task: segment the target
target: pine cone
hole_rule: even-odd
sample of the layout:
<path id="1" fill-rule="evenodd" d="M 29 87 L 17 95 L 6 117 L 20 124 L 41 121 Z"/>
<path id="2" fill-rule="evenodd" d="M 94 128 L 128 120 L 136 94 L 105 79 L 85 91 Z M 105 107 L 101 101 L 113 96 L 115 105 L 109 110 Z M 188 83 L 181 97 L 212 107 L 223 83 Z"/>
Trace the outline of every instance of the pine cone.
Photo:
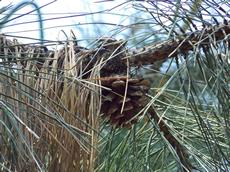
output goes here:
<path id="1" fill-rule="evenodd" d="M 101 79 L 101 85 L 108 88 L 109 89 L 103 89 L 102 93 L 103 97 L 102 105 L 101 109 L 102 117 L 106 118 L 108 122 L 112 125 L 116 127 L 127 127 L 129 128 L 132 124 L 137 122 L 139 114 L 138 114 L 141 109 L 147 104 L 147 98 L 145 95 L 149 89 L 149 83 L 147 80 L 141 79 L 127 79 L 127 77 L 106 77 Z M 126 84 L 128 84 L 127 89 L 126 88 Z M 126 96 L 125 98 L 125 94 L 126 92 Z"/>

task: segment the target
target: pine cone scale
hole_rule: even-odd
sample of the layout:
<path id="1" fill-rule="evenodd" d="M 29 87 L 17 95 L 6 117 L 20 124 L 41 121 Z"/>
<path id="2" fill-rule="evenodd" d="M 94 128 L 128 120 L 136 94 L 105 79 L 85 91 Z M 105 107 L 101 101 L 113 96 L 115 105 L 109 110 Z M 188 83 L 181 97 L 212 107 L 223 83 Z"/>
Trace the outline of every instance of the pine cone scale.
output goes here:
<path id="1" fill-rule="evenodd" d="M 131 124 L 138 122 L 138 115 L 137 115 L 142 108 L 147 104 L 147 100 L 146 93 L 148 92 L 149 88 L 149 82 L 146 80 L 138 78 L 127 78 L 126 76 L 122 77 L 105 77 L 101 79 L 101 85 L 110 89 L 111 91 L 107 90 L 103 90 L 102 92 L 103 96 L 102 95 L 103 99 L 101 109 L 101 113 L 103 113 L 102 117 L 107 119 L 107 122 L 116 127 L 126 127 L 130 128 Z"/>

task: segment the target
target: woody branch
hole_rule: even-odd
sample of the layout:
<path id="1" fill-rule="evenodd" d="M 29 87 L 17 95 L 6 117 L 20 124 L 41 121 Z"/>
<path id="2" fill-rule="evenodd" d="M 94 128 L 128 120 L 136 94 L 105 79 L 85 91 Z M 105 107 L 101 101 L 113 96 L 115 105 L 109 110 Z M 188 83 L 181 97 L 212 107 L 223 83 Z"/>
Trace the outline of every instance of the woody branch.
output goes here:
<path id="1" fill-rule="evenodd" d="M 143 65 L 152 64 L 157 61 L 165 59 L 174 57 L 178 54 L 185 54 L 189 51 L 194 49 L 194 47 L 198 47 L 207 46 L 218 41 L 225 39 L 230 32 L 230 22 L 225 21 L 224 23 L 211 27 L 207 27 L 199 31 L 196 31 L 191 33 L 184 36 L 180 36 L 179 38 L 166 41 L 140 49 L 136 51 L 128 52 L 126 57 L 123 58 L 125 62 L 128 58 L 129 60 L 129 64 L 132 66 L 138 66 Z"/>

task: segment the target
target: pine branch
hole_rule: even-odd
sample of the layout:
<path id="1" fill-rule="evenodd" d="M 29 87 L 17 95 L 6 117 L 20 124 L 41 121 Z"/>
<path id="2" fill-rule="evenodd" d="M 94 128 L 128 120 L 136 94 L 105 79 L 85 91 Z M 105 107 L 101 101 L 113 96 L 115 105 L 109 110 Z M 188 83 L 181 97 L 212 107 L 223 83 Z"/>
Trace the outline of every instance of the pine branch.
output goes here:
<path id="1" fill-rule="evenodd" d="M 185 35 L 187 36 L 182 36 L 176 39 L 169 40 L 161 43 L 156 44 L 146 47 L 140 49 L 136 51 L 128 52 L 127 56 L 123 58 L 125 62 L 128 58 L 131 66 L 138 66 L 142 65 L 153 64 L 154 62 L 174 57 L 178 54 L 185 54 L 189 51 L 194 49 L 194 47 L 201 46 L 207 46 L 216 41 L 219 41 L 225 39 L 230 32 L 230 22 L 224 21 L 224 23 L 219 25 L 214 26 L 205 28 L 200 31 L 198 31 Z"/>
<path id="2" fill-rule="evenodd" d="M 188 158 L 188 154 L 185 150 L 184 148 L 177 140 L 172 134 L 169 130 L 168 126 L 166 125 L 164 121 L 160 119 L 152 106 L 151 106 L 148 111 L 150 116 L 154 121 L 156 123 L 160 130 L 163 134 L 165 138 L 173 148 L 177 154 L 183 166 L 183 171 L 190 171 L 194 168 L 190 162 L 189 162 Z"/>
<path id="3" fill-rule="evenodd" d="M 194 32 L 183 36 L 183 35 L 175 39 L 168 40 L 160 43 L 154 43 L 150 46 L 144 47 L 135 51 L 129 51 L 124 54 L 124 49 L 120 49 L 114 53 L 112 50 L 109 50 L 110 53 L 106 53 L 105 56 L 109 56 L 105 59 L 108 59 L 112 52 L 116 57 L 118 55 L 122 62 L 117 63 L 112 63 L 116 69 L 122 66 L 126 63 L 128 58 L 129 66 L 138 66 L 152 64 L 157 61 L 163 60 L 165 59 L 174 57 L 179 54 L 187 54 L 191 50 L 198 46 L 199 47 L 207 47 L 211 45 L 209 44 L 215 43 L 224 39 L 226 39 L 228 34 L 230 34 L 230 22 L 225 21 L 222 24 L 210 27 L 207 27 L 199 31 Z M 100 54 L 97 56 L 101 56 L 101 51 L 104 55 L 104 49 L 94 50 L 89 50 L 83 49 L 83 54 L 86 54 L 88 56 L 96 56 L 93 54 Z M 1 40 L 1 43 L 0 43 L 3 48 L 8 48 L 13 49 L 18 45 L 14 45 L 10 40 L 6 39 L 4 44 Z M 112 45 L 116 46 L 112 48 L 114 49 L 120 46 L 123 47 L 123 42 L 118 41 L 114 40 L 114 44 L 113 42 Z M 39 48 L 39 46 L 35 46 L 35 48 Z M 4 38 L 4 34 L 1 38 Z M 80 49 L 76 51 L 82 51 Z M 26 45 L 22 47 L 27 47 Z"/>

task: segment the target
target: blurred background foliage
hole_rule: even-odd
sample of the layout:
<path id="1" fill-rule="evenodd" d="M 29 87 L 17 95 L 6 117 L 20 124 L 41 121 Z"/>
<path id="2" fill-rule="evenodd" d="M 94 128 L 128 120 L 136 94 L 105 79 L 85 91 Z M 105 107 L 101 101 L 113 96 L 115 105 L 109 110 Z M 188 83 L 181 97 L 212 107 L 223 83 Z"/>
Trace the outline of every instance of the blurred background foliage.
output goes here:
<path id="1" fill-rule="evenodd" d="M 79 45 L 83 49 L 94 50 L 98 48 L 98 40 L 102 37 L 110 37 L 127 41 L 126 46 L 126 51 L 137 51 L 141 48 L 161 44 L 168 40 L 186 39 L 187 36 L 198 32 L 205 33 L 207 28 L 229 22 L 230 5 L 228 0 L 214 0 L 140 1 L 104 1 L 91 3 L 98 6 L 97 12 L 92 11 L 81 14 L 77 13 L 75 17 L 86 17 L 85 23 L 80 22 L 70 27 L 66 25 L 59 33 L 61 39 L 55 40 L 46 39 L 46 28 L 40 24 L 48 21 L 45 15 L 33 12 L 43 9 L 34 4 L 34 9 L 27 13 L 17 15 L 17 7 L 23 7 L 35 3 L 30 1 L 1 7 L 0 27 L 3 31 L 0 43 L 0 171 L 124 171 L 203 171 L 229 171 L 230 163 L 230 79 L 229 34 L 223 30 L 225 37 L 219 40 L 215 37 L 215 28 L 208 36 L 210 41 L 203 44 L 204 38 L 194 44 L 192 50 L 178 53 L 171 58 L 166 57 L 152 64 L 131 67 L 129 73 L 133 76 L 144 77 L 150 81 L 151 87 L 148 93 L 149 102 L 143 109 L 139 121 L 129 129 L 113 127 L 100 117 L 101 91 L 100 82 L 88 80 L 83 77 L 84 71 L 81 64 L 74 57 L 74 47 Z M 10 25 L 17 27 L 17 21 L 34 13 L 37 19 L 31 22 L 37 24 L 40 28 L 34 30 L 36 34 L 31 35 L 30 43 L 22 44 L 17 31 L 13 32 L 5 31 L 4 26 L 10 30 Z M 178 154 L 178 150 L 171 144 L 160 127 L 160 121 L 164 122 L 172 136 L 176 138 L 180 146 L 186 153 L 184 160 Z M 100 77 L 100 62 L 91 72 L 90 78 Z M 159 121 L 154 120 L 151 116 L 150 108 L 154 108 Z M 66 17 L 71 19 L 70 15 L 59 14 L 56 18 Z M 56 60 L 64 56 L 62 63 Z M 46 4 L 51 7 L 56 1 Z M 23 31 L 30 33 L 31 27 Z M 185 163 L 190 164 L 185 168 Z M 39 47 L 40 43 L 44 47 Z"/>

